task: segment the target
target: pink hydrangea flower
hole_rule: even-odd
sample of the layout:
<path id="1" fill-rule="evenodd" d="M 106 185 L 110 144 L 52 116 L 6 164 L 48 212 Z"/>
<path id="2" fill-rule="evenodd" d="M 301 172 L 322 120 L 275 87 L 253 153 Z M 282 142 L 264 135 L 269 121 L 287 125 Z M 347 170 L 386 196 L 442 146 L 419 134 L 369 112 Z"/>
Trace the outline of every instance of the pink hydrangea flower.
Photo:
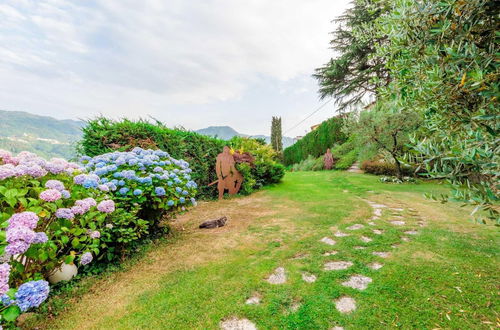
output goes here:
<path id="1" fill-rule="evenodd" d="M 39 195 L 40 199 L 41 199 L 48 202 L 53 202 L 58 200 L 61 199 L 62 195 L 61 192 L 55 189 L 49 189 L 44 191 Z"/>
<path id="2" fill-rule="evenodd" d="M 1 264 L 0 265 L 0 296 L 4 295 L 9 289 L 9 279 L 11 266 L 7 263 L 3 263 Z"/>
<path id="3" fill-rule="evenodd" d="M 111 213 L 115 211 L 115 204 L 113 200 L 104 200 L 97 205 L 97 209 L 101 212 L 107 213 Z"/>

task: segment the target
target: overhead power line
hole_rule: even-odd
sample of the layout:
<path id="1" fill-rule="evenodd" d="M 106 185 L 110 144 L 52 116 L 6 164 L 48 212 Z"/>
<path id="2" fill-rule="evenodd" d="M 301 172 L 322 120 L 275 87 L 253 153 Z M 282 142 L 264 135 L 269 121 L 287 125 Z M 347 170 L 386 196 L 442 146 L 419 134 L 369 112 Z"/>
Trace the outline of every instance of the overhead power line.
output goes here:
<path id="1" fill-rule="evenodd" d="M 332 98 L 330 98 L 330 99 L 321 105 L 305 118 L 295 125 L 287 130 L 282 134 L 284 134 L 292 130 L 297 127 L 301 124 L 319 111 L 323 108 L 330 102 L 334 99 Z"/>

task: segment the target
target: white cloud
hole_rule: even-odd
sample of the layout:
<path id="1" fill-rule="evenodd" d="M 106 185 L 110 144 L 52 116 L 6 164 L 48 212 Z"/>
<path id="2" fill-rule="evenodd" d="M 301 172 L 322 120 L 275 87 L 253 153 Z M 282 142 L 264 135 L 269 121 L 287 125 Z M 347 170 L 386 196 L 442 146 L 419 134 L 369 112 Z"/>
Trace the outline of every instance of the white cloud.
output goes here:
<path id="1" fill-rule="evenodd" d="M 0 9 L 0 107 L 54 114 L 59 117 L 81 116 L 100 112 L 107 115 L 136 117 L 140 111 L 162 116 L 165 110 L 180 106 L 201 115 L 196 107 L 232 103 L 236 112 L 251 89 L 272 82 L 278 84 L 284 99 L 291 94 L 304 94 L 309 100 L 315 92 L 308 82 L 300 85 L 289 83 L 295 79 L 303 80 L 330 57 L 328 44 L 332 27 L 331 20 L 343 11 L 348 1 L 316 0 L 199 0 L 195 1 L 175 0 L 166 1 L 154 0 L 115 0 L 72 2 L 59 0 L 32 1 L 8 0 Z M 200 120 L 192 120 L 184 113 L 178 119 L 185 118 L 187 127 Z M 309 107 L 315 107 L 318 101 L 313 101 Z"/>

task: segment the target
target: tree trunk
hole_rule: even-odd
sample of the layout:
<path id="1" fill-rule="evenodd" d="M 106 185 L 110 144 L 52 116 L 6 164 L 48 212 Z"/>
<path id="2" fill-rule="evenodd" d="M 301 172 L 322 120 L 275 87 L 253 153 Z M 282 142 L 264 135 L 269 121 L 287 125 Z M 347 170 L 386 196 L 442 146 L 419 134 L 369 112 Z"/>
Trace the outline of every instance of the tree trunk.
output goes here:
<path id="1" fill-rule="evenodd" d="M 402 176 L 401 165 L 398 159 L 393 155 L 392 155 L 395 161 L 396 169 L 396 175 L 399 180 L 402 180 Z"/>

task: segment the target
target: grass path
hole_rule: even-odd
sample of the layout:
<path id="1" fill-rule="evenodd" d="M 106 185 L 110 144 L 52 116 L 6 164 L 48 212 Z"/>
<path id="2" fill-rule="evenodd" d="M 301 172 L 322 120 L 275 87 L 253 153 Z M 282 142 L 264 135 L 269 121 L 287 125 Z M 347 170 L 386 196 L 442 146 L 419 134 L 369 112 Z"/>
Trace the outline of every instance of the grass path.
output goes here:
<path id="1" fill-rule="evenodd" d="M 432 184 L 406 185 L 380 184 L 374 176 L 340 172 L 303 172 L 287 174 L 283 183 L 247 197 L 217 202 L 205 202 L 176 221 L 175 228 L 182 233 L 172 242 L 161 243 L 142 260 L 122 272 L 117 272 L 97 281 L 89 292 L 71 302 L 66 311 L 53 320 L 41 322 L 35 326 L 45 328 L 76 329 L 218 329 L 221 321 L 232 317 L 251 320 L 259 329 L 329 329 L 337 325 L 349 329 L 372 328 L 461 328 L 489 329 L 498 326 L 499 241 L 498 228 L 473 224 L 467 221 L 468 211 L 453 205 L 443 205 L 426 200 L 421 195 L 428 190 L 443 190 L 440 186 Z M 227 215 L 230 220 L 226 227 L 203 231 L 196 228 L 202 220 Z M 341 284 L 357 273 L 373 280 L 364 290 L 346 287 Z M 340 313 L 335 306 L 335 300 L 345 296 L 355 298 L 357 310 L 347 314 Z M 273 285 L 264 280 L 279 267 L 285 268 L 286 283 Z M 324 271 L 325 262 L 348 261 L 353 265 L 345 270 Z M 381 218 L 374 220 L 375 226 L 368 225 L 375 209 L 367 201 L 384 204 Z M 253 296 L 261 298 L 260 304 L 245 304 L 246 300 Z M 303 280 L 302 274 L 317 276 L 313 284 Z M 325 236 L 337 242 L 333 246 L 320 242 Z M 376 271 L 367 266 L 375 261 L 384 266 Z M 372 252 L 390 252 L 390 258 L 383 259 Z M 363 224 L 363 229 L 347 230 L 354 224 Z M 404 235 L 407 230 L 418 230 L 418 235 Z M 335 237 L 337 230 L 351 235 L 343 237 Z M 389 221 L 405 221 L 404 225 L 394 225 Z M 372 238 L 371 242 L 363 242 L 362 236 Z M 410 237 L 410 242 L 403 242 L 400 237 Z M 382 235 L 374 234 L 373 229 L 382 230 Z M 338 252 L 328 256 L 323 255 L 332 251 Z"/>

